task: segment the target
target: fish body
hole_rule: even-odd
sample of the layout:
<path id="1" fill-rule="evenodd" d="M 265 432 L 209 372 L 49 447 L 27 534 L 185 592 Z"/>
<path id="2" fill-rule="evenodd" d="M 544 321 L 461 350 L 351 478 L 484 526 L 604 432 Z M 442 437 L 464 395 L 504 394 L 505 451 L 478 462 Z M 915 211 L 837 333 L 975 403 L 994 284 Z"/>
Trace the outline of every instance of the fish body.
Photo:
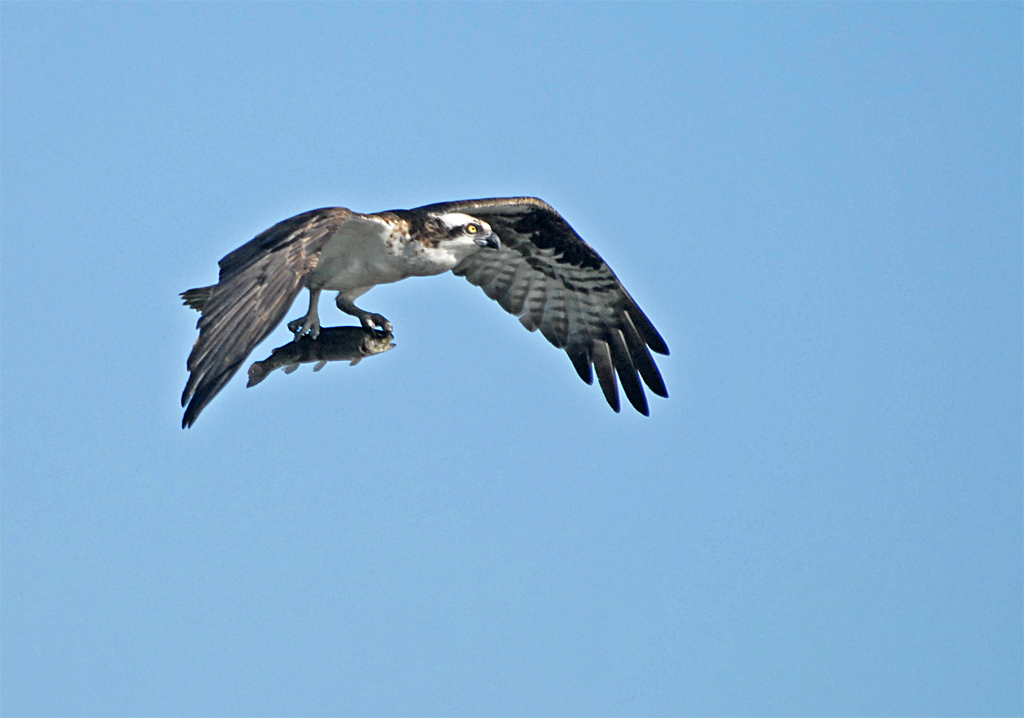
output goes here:
<path id="1" fill-rule="evenodd" d="M 349 361 L 353 366 L 366 357 L 381 353 L 395 347 L 392 333 L 354 326 L 322 327 L 317 338 L 305 335 L 273 350 L 271 356 L 264 360 L 253 363 L 248 370 L 249 380 L 246 387 L 251 387 L 261 382 L 273 370 L 284 366 L 286 373 L 292 373 L 300 364 L 318 362 L 314 370 L 318 371 L 329 361 Z"/>

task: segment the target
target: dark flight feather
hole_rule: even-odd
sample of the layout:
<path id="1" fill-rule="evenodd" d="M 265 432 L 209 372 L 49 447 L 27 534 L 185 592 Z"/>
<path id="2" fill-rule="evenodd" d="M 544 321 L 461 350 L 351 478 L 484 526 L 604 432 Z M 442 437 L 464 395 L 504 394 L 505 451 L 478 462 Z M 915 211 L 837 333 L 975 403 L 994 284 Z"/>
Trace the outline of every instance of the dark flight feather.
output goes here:
<path id="1" fill-rule="evenodd" d="M 303 286 L 303 278 L 315 265 L 320 249 L 329 236 L 352 214 L 343 208 L 327 208 L 304 213 L 278 223 L 220 260 L 219 282 L 215 286 L 195 289 L 182 293 L 185 303 L 202 311 L 197 326 L 201 332 L 186 363 L 190 375 L 182 396 L 182 406 L 187 405 L 181 426 L 190 427 L 203 409 L 233 376 L 254 348 L 279 324 Z"/>
<path id="2" fill-rule="evenodd" d="M 595 372 L 610 407 L 619 412 L 616 374 L 630 403 L 643 415 L 650 413 L 640 378 L 655 395 L 669 396 L 651 352 L 668 355 L 668 345 L 598 253 L 584 241 L 556 210 L 534 197 L 471 200 L 427 205 L 419 210 L 441 212 L 462 212 L 488 222 L 501 239 L 501 250 L 481 251 L 462 261 L 452 272 L 483 288 L 484 292 L 512 314 L 530 331 L 539 329 L 552 345 L 565 350 L 582 380 L 590 384 Z"/>

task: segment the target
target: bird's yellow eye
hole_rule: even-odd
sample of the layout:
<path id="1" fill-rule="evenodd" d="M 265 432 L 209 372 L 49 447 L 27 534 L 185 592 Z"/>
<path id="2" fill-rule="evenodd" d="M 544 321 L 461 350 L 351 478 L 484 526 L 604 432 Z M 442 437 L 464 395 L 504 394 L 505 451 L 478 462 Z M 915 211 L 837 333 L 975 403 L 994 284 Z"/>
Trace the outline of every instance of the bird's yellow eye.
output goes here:
<path id="1" fill-rule="evenodd" d="M 474 234 L 478 232 L 478 228 L 475 224 L 471 224 L 467 226 L 467 232 L 471 234 Z"/>

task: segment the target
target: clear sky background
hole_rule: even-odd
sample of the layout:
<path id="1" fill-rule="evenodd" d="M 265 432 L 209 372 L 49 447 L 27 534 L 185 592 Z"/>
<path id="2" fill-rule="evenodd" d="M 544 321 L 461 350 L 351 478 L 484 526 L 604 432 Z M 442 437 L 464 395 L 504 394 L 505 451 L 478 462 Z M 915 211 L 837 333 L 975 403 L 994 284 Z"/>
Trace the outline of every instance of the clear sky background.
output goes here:
<path id="1" fill-rule="evenodd" d="M 1022 163 L 1022 8 L 1020 4 L 2 4 L 2 25 L 2 610 L 0 708 L 5 715 L 1006 715 L 1022 713 Z M 449 275 L 376 288 L 361 303 L 395 322 L 397 349 L 358 365 L 275 374 L 252 390 L 239 375 L 186 432 L 178 404 L 197 315 L 179 304 L 178 291 L 215 281 L 218 258 L 277 221 L 326 204 L 371 212 L 450 199 L 525 194 L 545 198 L 604 256 L 666 338 L 673 354 L 659 361 L 672 398 L 652 398 L 652 417 L 610 412 L 597 388 L 581 384 L 567 359 L 463 280 Z M 323 300 L 324 325 L 352 323 Z M 251 358 L 289 339 L 282 326 Z"/>

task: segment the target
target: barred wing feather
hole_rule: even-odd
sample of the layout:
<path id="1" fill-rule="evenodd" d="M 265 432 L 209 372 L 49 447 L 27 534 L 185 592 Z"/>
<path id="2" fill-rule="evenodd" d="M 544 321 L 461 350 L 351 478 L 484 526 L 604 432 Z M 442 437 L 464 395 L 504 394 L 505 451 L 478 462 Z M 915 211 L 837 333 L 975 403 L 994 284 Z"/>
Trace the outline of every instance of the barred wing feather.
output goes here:
<path id="1" fill-rule="evenodd" d="M 620 411 L 616 376 L 632 406 L 643 415 L 650 414 L 641 381 L 655 394 L 667 398 L 668 392 L 650 351 L 666 355 L 670 352 L 663 338 L 598 253 L 551 207 L 537 198 L 508 198 L 463 201 L 426 206 L 420 209 L 464 212 L 488 222 L 501 239 L 501 250 L 483 250 L 462 261 L 453 271 L 479 287 L 531 331 L 539 330 L 552 345 L 565 350 L 580 377 L 591 385 L 594 373 L 611 408 Z"/>

